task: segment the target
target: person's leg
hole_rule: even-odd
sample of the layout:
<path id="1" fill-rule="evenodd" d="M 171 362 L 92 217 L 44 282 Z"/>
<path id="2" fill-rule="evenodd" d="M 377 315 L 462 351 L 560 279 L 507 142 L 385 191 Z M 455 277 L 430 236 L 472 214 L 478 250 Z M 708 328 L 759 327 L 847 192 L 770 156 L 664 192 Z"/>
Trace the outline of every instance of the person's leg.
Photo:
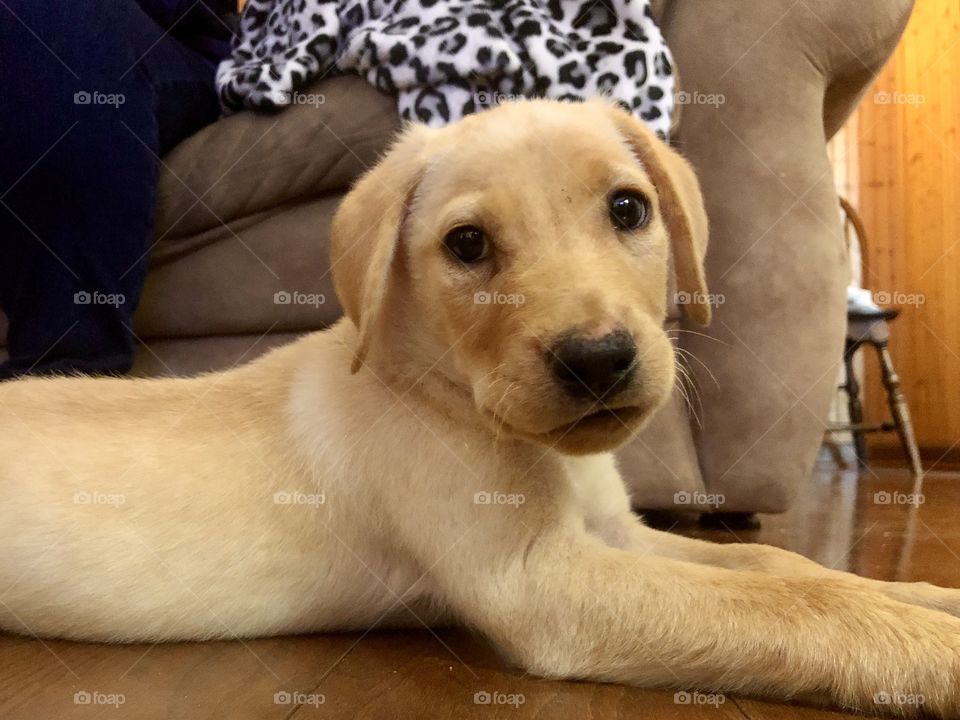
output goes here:
<path id="1" fill-rule="evenodd" d="M 0 379 L 25 373 L 78 372 L 125 372 L 133 359 L 132 319 L 147 268 L 158 160 L 173 144 L 217 118 L 219 112 L 213 84 L 214 66 L 167 34 L 133 2 L 36 3 L 31 0 L 9 0 L 0 10 L 0 47 L 5 48 L 0 70 L 0 124 L 4 129 L 0 184 L 0 305 L 10 320 L 7 343 L 10 359 L 0 367 Z"/>

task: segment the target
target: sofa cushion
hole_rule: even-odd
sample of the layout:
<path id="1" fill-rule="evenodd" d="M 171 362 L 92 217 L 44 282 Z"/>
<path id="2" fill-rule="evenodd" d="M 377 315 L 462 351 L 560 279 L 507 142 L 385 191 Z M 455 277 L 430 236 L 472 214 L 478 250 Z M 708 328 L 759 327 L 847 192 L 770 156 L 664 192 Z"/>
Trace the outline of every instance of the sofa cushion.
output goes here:
<path id="1" fill-rule="evenodd" d="M 316 104 L 294 105 L 276 115 L 242 113 L 222 119 L 185 141 L 166 157 L 159 177 L 154 244 L 151 251 L 151 266 L 135 321 L 140 337 L 179 337 L 257 333 L 272 328 L 276 331 L 301 331 L 321 328 L 340 315 L 329 274 L 327 231 L 338 201 L 354 179 L 376 162 L 399 125 L 393 100 L 356 77 L 342 76 L 318 81 L 300 96 L 318 100 Z"/>
<path id="2" fill-rule="evenodd" d="M 339 76 L 322 80 L 307 88 L 301 96 L 322 99 L 319 104 L 296 104 L 277 114 L 240 113 L 224 118 L 178 145 L 166 158 L 159 178 L 155 238 L 159 242 L 153 257 L 159 261 L 176 248 L 178 239 L 190 238 L 225 223 L 234 223 L 259 212 L 346 188 L 357 175 L 373 163 L 399 125 L 394 101 L 356 76 Z"/>

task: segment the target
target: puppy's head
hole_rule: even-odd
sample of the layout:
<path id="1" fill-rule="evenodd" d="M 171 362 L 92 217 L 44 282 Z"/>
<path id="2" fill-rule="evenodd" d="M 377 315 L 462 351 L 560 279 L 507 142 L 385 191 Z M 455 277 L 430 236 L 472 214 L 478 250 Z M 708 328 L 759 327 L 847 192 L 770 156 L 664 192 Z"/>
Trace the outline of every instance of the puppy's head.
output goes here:
<path id="1" fill-rule="evenodd" d="M 360 333 L 354 370 L 367 358 L 373 372 L 400 372 L 409 378 L 436 372 L 469 392 L 479 414 L 499 430 L 576 454 L 610 450 L 625 441 L 667 399 L 674 381 L 673 347 L 662 329 L 671 256 L 678 290 L 696 302 L 686 305 L 687 314 L 704 325 L 711 318 L 702 269 L 708 228 L 697 181 L 688 164 L 631 116 L 602 101 L 580 104 L 532 101 L 501 106 L 440 130 L 411 126 L 383 160 L 356 185 L 337 212 L 332 231 L 332 257 L 337 294 Z"/>

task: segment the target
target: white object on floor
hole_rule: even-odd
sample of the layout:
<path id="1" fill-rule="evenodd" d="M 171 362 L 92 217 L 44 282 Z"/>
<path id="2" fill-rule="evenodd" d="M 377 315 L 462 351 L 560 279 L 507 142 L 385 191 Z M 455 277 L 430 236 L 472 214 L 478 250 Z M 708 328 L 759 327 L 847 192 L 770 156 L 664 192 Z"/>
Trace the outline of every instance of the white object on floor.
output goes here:
<path id="1" fill-rule="evenodd" d="M 848 311 L 860 309 L 867 310 L 876 310 L 880 308 L 873 300 L 872 294 L 870 290 L 850 285 L 847 289 L 847 293 Z"/>

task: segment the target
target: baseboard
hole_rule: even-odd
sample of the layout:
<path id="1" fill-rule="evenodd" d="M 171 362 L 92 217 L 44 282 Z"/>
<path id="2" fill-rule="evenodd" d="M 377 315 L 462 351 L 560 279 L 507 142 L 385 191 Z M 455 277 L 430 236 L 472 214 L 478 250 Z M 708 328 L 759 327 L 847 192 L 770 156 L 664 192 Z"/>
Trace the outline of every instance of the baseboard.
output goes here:
<path id="1" fill-rule="evenodd" d="M 955 445 L 951 447 L 943 447 L 929 446 L 920 448 L 921 461 L 925 469 L 930 469 L 933 465 L 938 470 L 960 470 L 960 445 Z M 897 442 L 872 441 L 868 448 L 870 463 L 885 466 L 907 467 L 908 463 L 903 450 Z"/>

